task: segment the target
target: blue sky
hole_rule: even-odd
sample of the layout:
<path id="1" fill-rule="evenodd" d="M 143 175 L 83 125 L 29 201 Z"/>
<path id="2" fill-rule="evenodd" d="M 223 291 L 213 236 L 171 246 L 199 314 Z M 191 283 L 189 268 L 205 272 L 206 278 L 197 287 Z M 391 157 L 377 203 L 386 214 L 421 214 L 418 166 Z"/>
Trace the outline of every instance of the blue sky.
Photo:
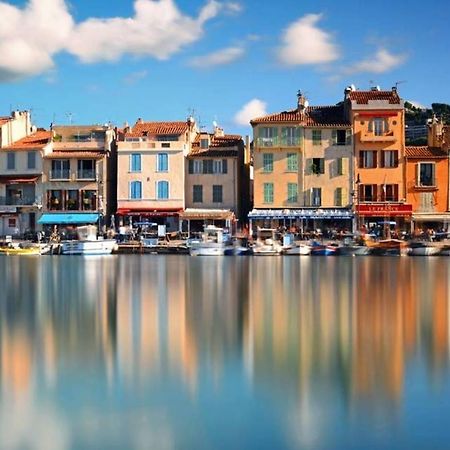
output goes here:
<path id="1" fill-rule="evenodd" d="M 295 107 L 297 89 L 306 91 L 311 104 L 332 104 L 342 100 L 344 87 L 352 83 L 363 90 L 373 83 L 388 89 L 397 81 L 402 98 L 427 106 L 434 102 L 450 102 L 448 83 L 450 70 L 447 45 L 450 4 L 445 0 L 420 1 L 414 0 L 393 2 L 384 0 L 371 4 L 361 0 L 281 0 L 277 2 L 250 0 L 159 0 L 70 0 L 0 0 L 0 115 L 7 115 L 13 109 L 31 109 L 38 126 L 48 127 L 50 123 L 68 124 L 70 114 L 74 123 L 113 123 L 120 126 L 127 120 L 131 125 L 139 117 L 149 120 L 184 120 L 191 110 L 203 126 L 210 130 L 214 119 L 230 133 L 248 134 L 251 130 L 245 124 L 249 117 Z"/>

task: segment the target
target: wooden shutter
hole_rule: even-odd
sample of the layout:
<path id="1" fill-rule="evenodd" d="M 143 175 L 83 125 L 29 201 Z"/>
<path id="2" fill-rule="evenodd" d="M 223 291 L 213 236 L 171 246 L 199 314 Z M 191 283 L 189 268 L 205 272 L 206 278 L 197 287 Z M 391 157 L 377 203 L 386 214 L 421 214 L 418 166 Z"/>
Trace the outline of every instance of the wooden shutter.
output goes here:
<path id="1" fill-rule="evenodd" d="M 332 132 L 332 144 L 335 145 L 337 144 L 337 130 L 333 129 Z"/>
<path id="2" fill-rule="evenodd" d="M 380 167 L 383 168 L 385 167 L 385 151 L 381 151 L 381 156 Z"/>
<path id="3" fill-rule="evenodd" d="M 378 187 L 375 183 L 373 186 L 372 184 L 372 194 L 373 192 L 372 198 L 373 196 L 372 201 L 378 201 Z"/>
<path id="4" fill-rule="evenodd" d="M 325 160 L 324 158 L 320 158 L 320 173 L 323 174 L 325 173 Z"/>
<path id="5" fill-rule="evenodd" d="M 341 188 L 341 206 L 346 206 L 348 202 L 348 192 L 346 188 Z"/>
<path id="6" fill-rule="evenodd" d="M 365 201 L 364 189 L 364 185 L 362 184 L 360 184 L 359 187 L 359 201 Z"/>
<path id="7" fill-rule="evenodd" d="M 336 161 L 337 165 L 337 175 L 343 175 L 343 158 L 341 157 L 339 159 L 338 157 Z"/>
<path id="8" fill-rule="evenodd" d="M 393 185 L 393 187 L 394 201 L 398 202 L 399 198 L 399 188 L 398 184 L 397 184 Z"/>
<path id="9" fill-rule="evenodd" d="M 202 170 L 203 174 L 207 174 L 208 172 L 208 160 L 201 160 L 203 161 L 202 164 Z"/>
<path id="10" fill-rule="evenodd" d="M 398 167 L 399 159 L 398 153 L 400 152 L 396 151 L 398 150 L 394 151 L 394 166 L 397 167 Z"/>
<path id="11" fill-rule="evenodd" d="M 339 187 L 335 189 L 335 205 L 338 206 L 342 206 L 342 188 Z"/>
<path id="12" fill-rule="evenodd" d="M 227 173 L 227 161 L 228 163 L 227 159 L 223 159 L 222 162 L 222 173 L 225 174 Z"/>
<path id="13" fill-rule="evenodd" d="M 350 160 L 351 159 L 345 158 L 341 158 L 342 162 L 342 171 L 341 175 L 348 175 L 348 171 Z"/>
<path id="14" fill-rule="evenodd" d="M 416 186 L 420 186 L 420 163 L 417 163 L 416 166 Z"/>
<path id="15" fill-rule="evenodd" d="M 194 168 L 194 161 L 192 160 L 188 160 L 188 172 L 189 174 L 193 174 Z"/>
<path id="16" fill-rule="evenodd" d="M 359 166 L 360 168 L 364 168 L 364 153 L 365 152 L 361 151 L 359 153 Z"/>
<path id="17" fill-rule="evenodd" d="M 351 145 L 352 141 L 352 131 L 351 129 L 347 129 L 346 132 L 346 145 Z"/>
<path id="18" fill-rule="evenodd" d="M 378 166 L 378 151 L 372 151 L 373 159 L 374 165 L 373 163 L 373 168 L 377 168 Z"/>

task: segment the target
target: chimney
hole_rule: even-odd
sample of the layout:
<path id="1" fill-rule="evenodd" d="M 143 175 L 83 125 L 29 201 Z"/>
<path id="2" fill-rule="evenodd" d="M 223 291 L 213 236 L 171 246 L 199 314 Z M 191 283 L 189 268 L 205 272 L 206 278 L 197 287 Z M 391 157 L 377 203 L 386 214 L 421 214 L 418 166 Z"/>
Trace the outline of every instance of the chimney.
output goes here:
<path id="1" fill-rule="evenodd" d="M 302 90 L 298 90 L 297 95 L 297 104 L 299 113 L 302 113 L 305 109 L 307 105 L 307 101 L 305 96 L 304 95 L 301 91 Z"/>
<path id="2" fill-rule="evenodd" d="M 143 123 L 143 119 L 142 118 L 138 118 L 136 122 L 136 124 L 142 124 Z"/>
<path id="3" fill-rule="evenodd" d="M 437 118 L 436 115 L 433 115 L 433 118 L 429 120 L 428 125 L 428 146 L 435 148 L 443 148 L 444 126 L 442 120 Z"/>

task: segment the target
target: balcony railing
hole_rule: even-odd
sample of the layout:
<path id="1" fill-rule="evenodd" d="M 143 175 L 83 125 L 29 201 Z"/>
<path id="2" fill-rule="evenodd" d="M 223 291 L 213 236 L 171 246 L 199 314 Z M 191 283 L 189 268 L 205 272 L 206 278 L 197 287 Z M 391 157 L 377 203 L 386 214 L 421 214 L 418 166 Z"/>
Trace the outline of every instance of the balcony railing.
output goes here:
<path id="1" fill-rule="evenodd" d="M 93 169 L 85 169 L 83 170 L 78 170 L 77 173 L 77 179 L 82 180 L 95 180 L 96 178 L 96 171 Z"/>
<path id="2" fill-rule="evenodd" d="M 70 170 L 68 169 L 59 169 L 57 170 L 51 170 L 50 173 L 50 179 L 53 180 L 69 180 L 70 178 Z"/>
<path id="3" fill-rule="evenodd" d="M 372 132 L 362 133 L 360 137 L 360 141 L 363 142 L 394 142 L 396 141 L 396 137 L 395 137 L 393 132 L 391 131 L 384 134 L 379 135 Z"/>
<path id="4" fill-rule="evenodd" d="M 279 138 L 277 137 L 270 137 L 272 138 L 266 137 L 268 138 L 263 137 L 259 137 L 258 139 L 257 137 L 257 145 L 260 147 L 274 147 L 279 145 Z"/>
<path id="5" fill-rule="evenodd" d="M 21 198 L 13 196 L 7 196 L 5 197 L 0 197 L 0 205 L 22 206 L 29 206 L 36 205 L 40 203 L 40 199 L 37 197 L 33 196 L 29 196 Z"/>

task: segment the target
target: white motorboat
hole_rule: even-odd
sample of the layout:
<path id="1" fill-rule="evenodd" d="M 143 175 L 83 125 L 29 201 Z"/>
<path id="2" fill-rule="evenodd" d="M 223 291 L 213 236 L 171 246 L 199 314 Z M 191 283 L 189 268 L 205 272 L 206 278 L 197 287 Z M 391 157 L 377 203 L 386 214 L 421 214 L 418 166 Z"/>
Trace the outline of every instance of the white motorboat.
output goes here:
<path id="1" fill-rule="evenodd" d="M 255 256 L 275 256 L 280 255 L 282 251 L 282 247 L 276 238 L 275 234 L 276 230 L 272 229 L 268 229 L 258 228 L 257 233 L 257 239 L 252 249 Z"/>
<path id="2" fill-rule="evenodd" d="M 282 253 L 286 255 L 291 255 L 295 256 L 302 255 L 310 255 L 311 251 L 311 247 L 309 245 L 303 244 L 296 244 L 298 245 L 294 245 L 287 247 L 283 248 Z"/>
<path id="3" fill-rule="evenodd" d="M 61 252 L 64 255 L 110 255 L 117 245 L 116 241 L 112 239 L 99 239 L 97 236 L 97 227 L 90 225 L 86 226 L 81 226 L 77 228 L 78 240 L 68 240 L 60 242 L 62 247 Z"/>
<path id="4" fill-rule="evenodd" d="M 432 244 L 428 242 L 416 241 L 418 242 L 410 242 L 408 250 L 408 255 L 413 256 L 431 256 L 439 254 L 441 251 L 441 247 Z"/>
<path id="5" fill-rule="evenodd" d="M 204 231 L 201 236 L 201 239 L 197 241 L 189 241 L 189 251 L 191 256 L 223 256 L 227 248 L 232 248 L 230 235 L 222 228 L 221 228 L 210 225 L 205 227 Z"/>

